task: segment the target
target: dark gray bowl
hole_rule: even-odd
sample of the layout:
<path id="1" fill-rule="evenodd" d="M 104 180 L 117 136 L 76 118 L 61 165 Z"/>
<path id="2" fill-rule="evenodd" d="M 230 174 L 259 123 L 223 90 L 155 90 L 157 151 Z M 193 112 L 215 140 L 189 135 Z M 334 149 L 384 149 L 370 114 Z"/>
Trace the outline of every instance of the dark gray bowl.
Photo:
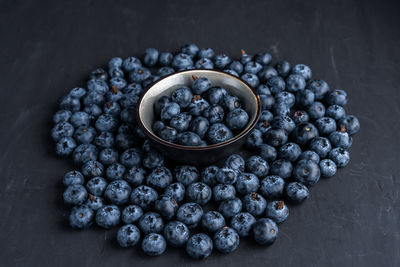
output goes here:
<path id="1" fill-rule="evenodd" d="M 141 97 L 137 105 L 137 120 L 138 124 L 154 146 L 160 150 L 164 155 L 178 162 L 197 165 L 211 164 L 222 158 L 234 153 L 243 145 L 247 137 L 258 121 L 260 114 L 260 99 L 256 92 L 246 83 L 240 79 L 234 76 L 224 72 L 211 70 L 188 70 L 186 71 L 178 72 L 165 77 L 159 80 L 148 88 L 148 89 Z M 230 94 L 235 95 L 241 99 L 243 107 L 249 115 L 249 121 L 247 127 L 240 133 L 230 140 L 217 144 L 200 147 L 185 146 L 168 142 L 160 138 L 153 132 L 152 127 L 154 120 L 154 103 L 160 97 L 164 95 L 171 95 L 172 91 L 177 88 L 183 86 L 191 86 L 193 82 L 192 75 L 209 78 L 213 86 L 220 86 L 226 89 Z"/>

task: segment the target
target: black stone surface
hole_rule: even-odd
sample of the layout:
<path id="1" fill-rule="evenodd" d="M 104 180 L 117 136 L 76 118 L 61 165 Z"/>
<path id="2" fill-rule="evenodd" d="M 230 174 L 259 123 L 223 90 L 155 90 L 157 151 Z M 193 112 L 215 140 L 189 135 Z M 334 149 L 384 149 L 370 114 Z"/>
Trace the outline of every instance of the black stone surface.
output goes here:
<path id="1" fill-rule="evenodd" d="M 11 1 L 1 0 L 0 5 L 0 78 L 0 266 L 190 266 L 194 265 L 221 266 L 400 266 L 400 133 L 400 74 L 400 56 L 399 5 L 394 1 L 254 1 L 42 1 Z M 56 110 L 59 99 L 72 87 L 83 84 L 89 71 L 105 63 L 113 56 L 139 55 L 147 47 L 175 50 L 183 43 L 189 41 L 238 57 L 241 47 L 249 52 L 270 51 L 276 59 L 286 59 L 294 63 L 305 63 L 312 67 L 315 77 L 327 80 L 332 87 L 346 89 L 351 100 L 345 110 L 359 117 L 362 127 L 351 149 L 351 163 L 330 180 L 323 180 L 311 189 L 311 198 L 301 206 L 291 208 L 289 220 L 281 225 L 277 242 L 272 247 L 260 247 L 248 240 L 242 240 L 238 250 L 227 256 L 216 253 L 204 261 L 196 262 L 187 257 L 183 250 L 169 248 L 165 255 L 155 258 L 146 257 L 139 249 L 122 249 L 117 246 L 113 230 L 105 231 L 95 227 L 87 231 L 73 231 L 66 224 L 68 211 L 61 202 L 62 189 L 61 176 L 73 168 L 72 162 L 56 157 L 53 143 L 49 136 L 52 115 Z"/>

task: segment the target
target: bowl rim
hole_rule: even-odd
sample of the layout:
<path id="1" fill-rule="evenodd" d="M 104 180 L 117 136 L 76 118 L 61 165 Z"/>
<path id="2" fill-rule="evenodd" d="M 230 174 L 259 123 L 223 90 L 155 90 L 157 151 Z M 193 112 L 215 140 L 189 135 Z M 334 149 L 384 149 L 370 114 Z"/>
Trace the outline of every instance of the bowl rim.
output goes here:
<path id="1" fill-rule="evenodd" d="M 229 73 L 222 71 L 218 70 L 200 69 L 191 69 L 189 70 L 184 70 L 175 72 L 167 75 L 161 78 L 147 86 L 144 91 L 141 95 L 136 105 L 136 115 L 137 123 L 144 132 L 146 136 L 152 140 L 163 145 L 171 148 L 183 150 L 200 151 L 205 151 L 223 147 L 232 144 L 240 139 L 252 130 L 258 122 L 261 111 L 261 103 L 260 98 L 258 94 L 255 89 L 246 82 L 238 77 Z M 246 86 L 253 95 L 255 97 L 257 104 L 256 112 L 254 121 L 244 130 L 232 138 L 226 141 L 220 143 L 204 146 L 188 146 L 172 143 L 165 140 L 161 138 L 149 131 L 142 121 L 140 114 L 140 106 L 144 97 L 151 87 L 165 79 L 175 75 L 178 75 L 182 73 L 188 73 L 196 71 L 207 72 L 213 72 L 225 75 L 229 78 L 235 79 Z"/>

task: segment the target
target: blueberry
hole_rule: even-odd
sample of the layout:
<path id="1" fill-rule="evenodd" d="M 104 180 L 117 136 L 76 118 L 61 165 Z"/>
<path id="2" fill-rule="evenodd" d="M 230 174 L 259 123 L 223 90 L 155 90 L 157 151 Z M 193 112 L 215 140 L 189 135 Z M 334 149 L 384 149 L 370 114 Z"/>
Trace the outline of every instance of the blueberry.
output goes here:
<path id="1" fill-rule="evenodd" d="M 192 57 L 192 58 L 196 56 L 196 55 L 199 51 L 199 47 L 196 44 L 190 43 L 186 44 L 184 44 L 181 48 L 181 52 L 188 55 Z"/>
<path id="2" fill-rule="evenodd" d="M 85 96 L 87 92 L 86 89 L 80 87 L 76 87 L 72 89 L 71 89 L 69 93 L 70 96 L 74 98 L 80 99 Z M 102 72 L 102 76 L 103 75 L 107 73 Z"/>
<path id="3" fill-rule="evenodd" d="M 286 77 L 289 73 L 291 69 L 291 66 L 289 62 L 287 61 L 278 61 L 280 62 L 276 63 L 275 67 L 279 75 L 283 77 Z"/>
<path id="4" fill-rule="evenodd" d="M 249 119 L 249 117 L 246 111 L 240 108 L 236 108 L 228 113 L 226 117 L 226 124 L 230 129 L 235 130 L 240 130 L 244 128 L 247 124 Z"/>
<path id="5" fill-rule="evenodd" d="M 267 131 L 271 129 L 271 126 L 269 122 L 258 122 L 255 127 L 256 130 L 260 131 L 262 135 L 266 133 Z"/>
<path id="6" fill-rule="evenodd" d="M 271 92 L 267 85 L 263 84 L 261 84 L 256 88 L 256 92 L 260 95 L 271 95 Z"/>
<path id="7" fill-rule="evenodd" d="M 244 72 L 249 73 L 256 74 L 263 68 L 261 64 L 257 62 L 251 61 L 247 63 L 246 63 L 244 67 Z"/>
<path id="8" fill-rule="evenodd" d="M 162 68 L 158 69 L 157 74 L 158 75 L 161 77 L 162 77 L 166 76 L 175 72 L 175 70 L 173 68 L 165 66 L 166 67 L 160 67 Z M 160 59 L 161 61 L 161 58 Z"/>
<path id="9" fill-rule="evenodd" d="M 351 115 L 348 115 L 338 121 L 338 124 L 340 129 L 344 126 L 346 131 L 349 135 L 353 135 L 358 132 L 360 128 L 360 124 L 358 120 L 355 116 Z"/>
<path id="10" fill-rule="evenodd" d="M 239 61 L 233 61 L 229 64 L 228 69 L 231 70 L 232 70 L 239 74 L 243 72 L 243 68 L 244 68 L 242 63 Z"/>
<path id="11" fill-rule="evenodd" d="M 121 154 L 120 161 L 126 167 L 128 167 L 139 166 L 142 158 L 142 152 L 137 148 L 131 148 L 126 150 Z"/>
<path id="12" fill-rule="evenodd" d="M 151 67 L 157 64 L 159 56 L 159 52 L 157 49 L 153 48 L 147 48 L 144 53 L 143 61 L 145 65 Z"/>
<path id="13" fill-rule="evenodd" d="M 257 243 L 261 245 L 270 245 L 275 242 L 276 239 L 278 234 L 278 228 L 275 222 L 272 220 L 268 218 L 262 218 L 258 220 L 253 224 L 253 237 L 256 242 Z"/>
<path id="14" fill-rule="evenodd" d="M 227 111 L 231 111 L 235 109 L 237 109 L 241 107 L 240 99 L 238 97 L 230 95 L 226 95 L 222 98 L 222 102 L 221 104 Z"/>
<path id="15" fill-rule="evenodd" d="M 150 70 L 144 67 L 136 67 L 129 72 L 129 78 L 130 82 L 141 83 L 148 79 L 150 76 L 151 78 L 151 74 Z"/>
<path id="16" fill-rule="evenodd" d="M 270 173 L 273 175 L 277 175 L 283 178 L 284 179 L 286 179 L 290 177 L 292 173 L 293 167 L 292 163 L 289 161 L 281 159 L 273 161 L 270 167 Z"/>
<path id="17" fill-rule="evenodd" d="M 87 107 L 92 105 L 96 105 L 100 106 L 104 104 L 105 100 L 105 99 L 104 95 L 96 91 L 89 91 L 85 97 L 83 98 L 83 102 L 86 108 Z M 86 110 L 84 111 L 88 113 L 90 113 L 86 111 Z M 78 108 L 77 110 L 79 110 Z"/>
<path id="18" fill-rule="evenodd" d="M 86 189 L 82 185 L 76 184 L 75 185 L 71 185 L 66 188 L 63 194 L 63 199 L 65 204 L 73 206 L 74 205 L 82 205 L 85 201 L 86 200 L 88 195 Z"/>
<path id="19" fill-rule="evenodd" d="M 238 193 L 243 195 L 248 194 L 252 192 L 257 192 L 257 191 L 259 187 L 259 180 L 257 176 L 255 174 L 251 173 L 243 173 L 238 176 L 236 183 L 236 190 Z"/>
<path id="20" fill-rule="evenodd" d="M 84 111 L 90 115 L 91 119 L 95 119 L 102 113 L 102 109 L 96 104 L 91 104 L 86 106 L 85 105 Z"/>
<path id="21" fill-rule="evenodd" d="M 264 178 L 261 182 L 259 192 L 267 199 L 273 199 L 280 198 L 283 192 L 284 187 L 285 183 L 283 179 L 279 176 L 275 175 L 271 175 Z"/>
<path id="22" fill-rule="evenodd" d="M 292 203 L 295 204 L 299 204 L 301 203 L 309 197 L 309 192 L 306 186 L 300 183 L 296 182 L 292 182 L 287 185 L 285 189 L 285 195 L 288 200 Z"/>
<path id="23" fill-rule="evenodd" d="M 129 247 L 134 246 L 139 242 L 140 236 L 140 231 L 135 225 L 129 224 L 123 226 L 118 230 L 117 235 L 117 241 L 121 247 Z"/>
<path id="24" fill-rule="evenodd" d="M 290 106 L 289 106 L 283 102 L 277 102 L 272 106 L 271 111 L 275 116 L 282 116 L 289 115 L 290 113 Z"/>
<path id="25" fill-rule="evenodd" d="M 86 183 L 86 188 L 89 193 L 95 196 L 101 196 L 104 192 L 107 186 L 108 185 L 106 180 L 104 178 L 100 177 L 95 177 L 91 179 Z"/>
<path id="26" fill-rule="evenodd" d="M 104 131 L 113 131 L 117 128 L 118 124 L 117 120 L 111 115 L 109 114 L 103 114 L 98 117 L 95 123 L 95 125 L 96 129 L 103 132 Z"/>
<path id="27" fill-rule="evenodd" d="M 210 105 L 208 102 L 199 95 L 194 95 L 192 100 L 188 107 L 188 113 L 192 115 L 198 116 L 202 114 Z"/>
<path id="28" fill-rule="evenodd" d="M 183 132 L 185 133 L 180 133 L 177 135 L 176 142 L 179 144 L 186 146 L 198 146 L 202 145 L 202 141 L 200 137 L 196 133 L 190 132 Z"/>
<path id="29" fill-rule="evenodd" d="M 171 220 L 175 215 L 178 205 L 175 199 L 174 199 L 170 196 L 162 196 L 161 198 L 155 201 L 154 209 L 162 216 L 167 220 Z"/>
<path id="30" fill-rule="evenodd" d="M 73 111 L 77 111 L 80 110 L 81 104 L 80 105 L 80 100 L 69 95 L 67 95 L 62 98 L 62 99 L 59 106 L 61 110 L 62 109 Z"/>
<path id="31" fill-rule="evenodd" d="M 296 125 L 304 122 L 308 122 L 309 120 L 309 116 L 307 112 L 302 110 L 298 110 L 293 113 L 292 118 Z"/>
<path id="32" fill-rule="evenodd" d="M 213 189 L 213 193 L 214 201 L 219 202 L 231 199 L 234 199 L 236 194 L 236 191 L 234 186 L 230 184 L 217 184 Z"/>
<path id="33" fill-rule="evenodd" d="M 260 178 L 262 178 L 266 176 L 268 174 L 269 170 L 269 166 L 267 162 L 262 158 L 259 156 L 254 155 L 250 157 L 249 157 L 246 162 L 246 170 L 256 175 Z"/>
<path id="34" fill-rule="evenodd" d="M 236 154 L 232 154 L 226 159 L 224 165 L 227 166 L 227 167 L 240 172 L 243 172 L 245 168 L 245 162 L 243 158 L 240 155 Z"/>
<path id="35" fill-rule="evenodd" d="M 337 105 L 330 105 L 326 110 L 325 116 L 330 117 L 336 120 L 339 120 L 345 117 L 346 115 L 345 109 L 341 106 Z"/>
<path id="36" fill-rule="evenodd" d="M 304 89 L 296 92 L 296 102 L 298 106 L 302 107 L 306 107 L 310 105 L 314 102 L 315 98 L 314 92 L 308 89 Z"/>
<path id="37" fill-rule="evenodd" d="M 219 123 L 216 123 L 211 125 L 207 133 L 207 139 L 211 144 L 215 144 L 219 143 L 224 142 L 232 138 L 233 138 L 233 134 L 231 130 L 223 124 Z"/>
<path id="38" fill-rule="evenodd" d="M 221 122 L 224 118 L 224 110 L 221 106 L 217 105 L 212 105 L 208 107 L 203 111 L 203 116 L 208 119 L 210 123 L 214 123 Z"/>
<path id="39" fill-rule="evenodd" d="M 319 163 L 319 167 L 321 172 L 321 176 L 324 177 L 331 177 L 336 174 L 337 168 L 336 163 L 329 159 L 324 159 Z"/>
<path id="40" fill-rule="evenodd" d="M 137 221 L 142 217 L 143 213 L 143 211 L 139 206 L 135 205 L 129 205 L 124 208 L 121 215 L 121 219 L 123 223 L 127 224 L 131 224 Z"/>
<path id="41" fill-rule="evenodd" d="M 132 190 L 128 183 L 124 180 L 120 179 L 116 180 L 115 180 L 108 184 L 108 185 L 104 193 L 105 198 L 111 203 L 117 205 L 126 204 L 129 200 L 130 195 Z"/>
<path id="42" fill-rule="evenodd" d="M 109 180 L 113 180 L 122 179 L 124 175 L 126 169 L 125 166 L 119 163 L 113 163 L 113 164 L 109 166 L 106 170 L 106 176 Z"/>
<path id="43" fill-rule="evenodd" d="M 292 67 L 291 73 L 295 74 L 299 74 L 300 75 L 306 80 L 307 80 L 311 79 L 312 75 L 312 72 L 308 65 L 302 64 L 298 64 Z"/>
<path id="44" fill-rule="evenodd" d="M 310 160 L 316 163 L 317 164 L 319 163 L 320 159 L 319 155 L 316 152 L 309 150 L 302 152 L 299 157 L 298 160 Z"/>
<path id="45" fill-rule="evenodd" d="M 312 80 L 308 85 L 308 89 L 310 89 L 315 95 L 315 100 L 319 100 L 323 99 L 325 95 L 329 90 L 330 89 L 328 83 L 323 80 Z"/>
<path id="46" fill-rule="evenodd" d="M 95 219 L 97 224 L 98 225 L 103 228 L 108 229 L 109 229 L 118 225 L 120 221 L 120 211 L 116 205 L 106 205 L 104 206 L 98 210 L 97 210 Z"/>
<path id="47" fill-rule="evenodd" d="M 271 63 L 272 57 L 269 53 L 256 53 L 258 54 L 254 55 L 254 61 L 259 63 L 263 65 L 269 65 Z"/>
<path id="48" fill-rule="evenodd" d="M 264 140 L 267 144 L 272 146 L 274 147 L 278 147 L 286 143 L 288 136 L 287 132 L 283 129 L 279 128 L 271 128 L 266 132 L 264 136 Z"/>
<path id="49" fill-rule="evenodd" d="M 253 129 L 253 130 L 249 135 L 246 140 L 246 146 L 250 149 L 256 149 L 262 145 L 263 145 L 262 131 L 261 133 L 261 131 L 257 129 Z"/>
<path id="50" fill-rule="evenodd" d="M 109 73 L 110 77 L 114 78 L 115 77 L 124 77 L 124 73 L 122 69 L 123 68 L 117 67 L 110 67 L 109 69 Z"/>
<path id="51" fill-rule="evenodd" d="M 211 238 L 205 234 L 204 233 L 200 233 L 192 236 L 188 239 L 186 246 L 186 251 L 190 257 L 194 258 L 195 259 L 203 259 L 209 257 L 213 249 L 213 243 Z"/>
<path id="52" fill-rule="evenodd" d="M 141 246 L 142 249 L 145 254 L 149 256 L 158 256 L 164 253 L 167 245 L 165 239 L 162 235 L 155 233 L 151 233 L 147 235 L 146 235 L 143 240 Z"/>
<path id="53" fill-rule="evenodd" d="M 303 76 L 299 74 L 290 74 L 286 79 L 286 85 L 287 91 L 292 92 L 297 92 L 304 89 L 306 85 L 306 82 Z"/>
<path id="54" fill-rule="evenodd" d="M 272 162 L 276 159 L 277 155 L 277 153 L 276 149 L 272 146 L 265 144 L 261 144 L 258 148 L 257 152 L 259 156 L 268 162 Z"/>
<path id="55" fill-rule="evenodd" d="M 207 58 L 211 59 L 214 58 L 215 54 L 214 50 L 210 48 L 202 48 L 204 49 L 200 49 L 197 54 L 198 58 Z"/>
<path id="56" fill-rule="evenodd" d="M 82 206 L 77 206 L 73 207 L 70 213 L 69 218 L 69 223 L 72 228 L 77 229 L 85 229 L 89 228 L 92 224 L 93 222 L 94 214 L 93 210 L 88 207 L 84 205 Z"/>
<path id="57" fill-rule="evenodd" d="M 142 66 L 141 62 L 138 58 L 134 57 L 128 57 L 123 61 L 122 66 L 124 69 L 124 70 L 128 72 L 133 70 L 134 69 Z"/>
<path id="58" fill-rule="evenodd" d="M 60 122 L 55 125 L 51 131 L 51 134 L 54 141 L 58 142 L 61 138 L 66 137 L 70 137 L 73 135 L 74 131 L 74 127 L 70 123 L 66 122 Z"/>
<path id="59" fill-rule="evenodd" d="M 199 177 L 199 173 L 196 167 L 192 166 L 182 165 L 184 166 L 177 166 L 174 171 L 176 180 L 186 186 L 187 186 L 192 183 L 198 181 Z"/>
<path id="60" fill-rule="evenodd" d="M 161 121 L 155 121 L 152 126 L 152 129 L 155 134 L 159 135 L 162 129 L 163 130 L 165 126 L 165 124 Z"/>
<path id="61" fill-rule="evenodd" d="M 63 178 L 63 182 L 64 186 L 77 185 L 83 185 L 84 181 L 84 177 L 81 172 L 73 170 L 66 173 Z"/>
<path id="62" fill-rule="evenodd" d="M 159 137 L 169 142 L 174 142 L 176 140 L 178 133 L 176 129 L 172 127 L 166 126 L 159 132 Z"/>
<path id="63" fill-rule="evenodd" d="M 114 144 L 114 137 L 112 133 L 108 132 L 101 132 L 94 140 L 93 144 L 100 148 L 112 148 Z"/>
<path id="64" fill-rule="evenodd" d="M 215 56 L 214 61 L 216 68 L 222 69 L 226 67 L 227 65 L 231 63 L 231 59 L 226 55 L 224 54 L 220 54 Z"/>
<path id="65" fill-rule="evenodd" d="M 166 104 L 171 102 L 171 101 L 170 97 L 166 96 L 161 96 L 154 104 L 154 109 L 157 114 L 160 114 L 161 110 L 165 107 Z"/>
<path id="66" fill-rule="evenodd" d="M 190 88 L 185 86 L 183 87 L 182 87 L 175 89 L 171 96 L 173 102 L 177 103 L 181 108 L 184 108 L 188 106 L 193 98 L 193 94 L 190 89 Z"/>
<path id="67" fill-rule="evenodd" d="M 174 116 L 179 114 L 181 110 L 180 111 L 180 107 L 177 103 L 173 102 L 168 102 L 170 103 L 166 103 L 164 107 L 162 108 L 161 113 L 161 119 L 164 121 L 168 121 Z"/>
<path id="68" fill-rule="evenodd" d="M 85 163 L 89 161 L 96 160 L 98 155 L 98 150 L 95 145 L 89 144 L 82 144 L 78 146 L 77 146 L 74 151 L 73 154 L 73 158 L 75 163 L 80 164 Z"/>
<path id="69" fill-rule="evenodd" d="M 198 77 L 194 76 L 193 78 L 195 79 L 192 86 L 192 90 L 194 94 L 199 95 L 200 95 L 206 92 L 207 90 L 211 88 L 211 82 L 208 78 L 202 77 Z"/>
<path id="70" fill-rule="evenodd" d="M 93 91 L 103 95 L 109 90 L 109 88 L 106 81 L 99 79 L 90 79 L 87 83 L 87 88 L 89 92 Z"/>
<path id="71" fill-rule="evenodd" d="M 328 139 L 324 137 L 317 137 L 313 139 L 312 139 L 309 147 L 310 149 L 318 154 L 320 158 L 325 158 L 328 154 L 332 148 L 329 139 Z"/>
<path id="72" fill-rule="evenodd" d="M 202 218 L 201 223 L 202 228 L 207 232 L 213 233 L 225 226 L 225 220 L 224 218 L 219 212 L 215 211 L 210 211 L 206 213 L 205 213 Z"/>
<path id="73" fill-rule="evenodd" d="M 218 183 L 225 184 L 233 184 L 236 182 L 238 173 L 237 172 L 237 171 L 231 168 L 227 167 L 223 167 L 219 169 L 218 170 L 215 176 Z"/>
<path id="74" fill-rule="evenodd" d="M 254 216 L 256 216 L 260 215 L 264 212 L 267 205 L 267 203 L 265 199 L 259 194 L 255 192 L 252 192 L 244 196 L 243 203 L 245 210 Z"/>
<path id="75" fill-rule="evenodd" d="M 206 93 L 206 94 L 208 101 L 211 105 L 216 105 L 220 104 L 225 96 L 228 95 L 227 90 L 221 87 L 211 87 Z"/>
<path id="76" fill-rule="evenodd" d="M 323 117 L 316 120 L 315 125 L 316 126 L 318 130 L 320 135 L 322 135 L 326 136 L 336 130 L 336 123 L 334 119 L 329 117 Z"/>
<path id="77" fill-rule="evenodd" d="M 329 157 L 337 166 L 338 167 L 343 167 L 347 165 L 349 163 L 350 159 L 350 155 L 348 151 L 340 147 L 338 147 L 333 149 L 329 152 L 328 158 Z"/>
<path id="78" fill-rule="evenodd" d="M 101 176 L 104 172 L 104 168 L 102 164 L 100 162 L 90 160 L 92 161 L 89 161 L 85 162 L 82 168 L 82 172 L 84 176 L 88 177 L 92 177 Z"/>
<path id="79" fill-rule="evenodd" d="M 283 129 L 289 133 L 296 127 L 295 122 L 288 116 L 277 116 L 272 119 L 270 123 L 272 128 L 279 128 Z"/>
<path id="80" fill-rule="evenodd" d="M 225 254 L 231 253 L 232 252 L 237 249 L 238 245 L 239 247 L 240 239 L 238 233 L 233 229 L 229 227 L 225 226 L 214 234 L 214 245 L 217 250 Z"/>
<path id="81" fill-rule="evenodd" d="M 211 188 L 207 185 L 201 182 L 191 183 L 187 188 L 186 193 L 187 200 L 191 202 L 195 202 L 201 205 L 204 205 L 210 201 L 212 194 Z"/>
<path id="82" fill-rule="evenodd" d="M 121 67 L 123 63 L 123 62 L 122 58 L 118 57 L 114 57 L 113 59 L 112 57 L 108 63 L 108 66 L 109 68 L 114 67 Z"/>
<path id="83" fill-rule="evenodd" d="M 317 128 L 312 124 L 310 123 L 304 122 L 299 124 L 298 124 L 292 132 L 291 135 L 291 139 L 296 143 L 301 146 L 306 146 L 309 142 L 311 140 L 319 135 L 318 132 Z"/>
<path id="84" fill-rule="evenodd" d="M 193 64 L 193 62 L 190 56 L 186 54 L 182 53 L 178 53 L 173 59 L 172 63 L 171 63 L 174 68 L 178 70 L 183 70 L 188 68 L 192 66 Z"/>
<path id="85" fill-rule="evenodd" d="M 293 172 L 293 177 L 295 180 L 308 186 L 311 186 L 315 184 L 319 181 L 320 177 L 320 170 L 317 163 L 313 162 L 314 161 L 300 160 L 302 161 L 298 161 L 294 167 Z"/>
<path id="86" fill-rule="evenodd" d="M 256 74 L 250 73 L 246 73 L 242 75 L 239 77 L 252 87 L 254 88 L 258 86 L 260 82 L 258 76 Z"/>
<path id="87" fill-rule="evenodd" d="M 245 52 L 245 50 L 241 49 L 241 53 L 240 62 L 243 64 L 245 64 L 251 61 L 253 57 Z"/>
<path id="88" fill-rule="evenodd" d="M 199 59 L 199 60 L 195 62 L 195 68 L 202 69 L 214 69 L 214 64 L 212 60 L 207 58 L 203 58 Z"/>
<path id="89" fill-rule="evenodd" d="M 168 196 L 177 201 L 177 202 L 181 202 L 183 199 L 185 195 L 185 188 L 183 184 L 179 183 L 175 183 L 171 184 L 166 188 L 164 192 L 164 196 Z"/>
<path id="90" fill-rule="evenodd" d="M 190 131 L 196 134 L 201 138 L 205 137 L 204 136 L 207 132 L 210 124 L 208 120 L 205 118 L 200 116 L 198 117 L 197 117 L 190 122 L 189 131 Z"/>
<path id="91" fill-rule="evenodd" d="M 131 203 L 139 206 L 143 209 L 147 209 L 151 208 L 154 203 L 157 199 L 158 197 L 158 193 L 152 188 L 144 185 L 140 185 L 142 186 L 139 186 L 133 190 L 130 197 Z"/>
<path id="92" fill-rule="evenodd" d="M 282 77 L 278 76 L 273 76 L 267 80 L 267 84 L 269 87 L 271 93 L 275 95 L 285 90 L 286 85 L 285 81 Z"/>
<path id="93" fill-rule="evenodd" d="M 253 215 L 247 212 L 241 212 L 243 213 L 239 213 L 232 217 L 231 223 L 231 227 L 235 230 L 236 230 L 240 237 L 245 237 L 250 235 L 252 228 L 252 227 L 256 221 L 256 220 Z"/>
<path id="94" fill-rule="evenodd" d="M 340 147 L 346 149 L 347 149 L 351 146 L 352 142 L 352 139 L 347 132 L 346 133 L 344 128 L 342 129 L 345 131 L 337 131 L 333 132 L 329 135 L 329 139 L 331 143 L 331 144 L 334 148 L 336 147 Z"/>
<path id="95" fill-rule="evenodd" d="M 102 207 L 104 206 L 104 202 L 103 198 L 89 194 L 89 196 L 85 203 L 86 207 L 87 206 L 94 211 L 96 211 Z"/>
<path id="96" fill-rule="evenodd" d="M 285 91 L 281 92 L 280 92 L 275 95 L 275 102 L 276 104 L 280 104 L 285 106 L 289 108 L 293 107 L 295 103 L 295 95 L 289 92 Z"/>
<path id="97" fill-rule="evenodd" d="M 267 217 L 274 220 L 277 224 L 279 224 L 283 222 L 288 218 L 289 214 L 289 210 L 287 206 L 285 205 L 284 201 L 271 201 L 273 202 L 269 202 L 266 208 L 266 212 L 265 213 L 266 217 Z"/>
<path id="98" fill-rule="evenodd" d="M 173 246 L 174 247 L 181 247 L 186 244 L 186 243 L 189 238 L 190 233 L 188 228 L 184 223 L 177 221 L 171 221 L 165 226 L 164 230 L 164 234 L 165 238 L 169 245 Z"/>
<path id="99" fill-rule="evenodd" d="M 302 152 L 301 148 L 295 143 L 286 143 L 286 144 L 282 146 L 279 150 L 278 154 L 281 159 L 287 160 L 292 162 L 296 161 Z"/>
<path id="100" fill-rule="evenodd" d="M 60 110 L 56 112 L 53 117 L 53 121 L 56 125 L 57 124 L 61 122 L 68 122 L 72 115 L 72 112 L 68 110 Z"/>
<path id="101" fill-rule="evenodd" d="M 105 114 L 109 114 L 115 117 L 116 117 L 120 114 L 121 110 L 121 109 L 120 105 L 116 102 L 112 101 L 105 103 L 103 109 Z"/>
<path id="102" fill-rule="evenodd" d="M 336 89 L 331 91 L 330 91 L 325 95 L 324 99 L 326 104 L 329 105 L 334 105 L 345 106 L 347 103 L 347 94 L 344 90 Z"/>
<path id="103" fill-rule="evenodd" d="M 203 210 L 199 204 L 190 202 L 188 202 L 179 207 L 179 208 L 176 215 L 177 220 L 182 222 L 186 224 L 189 228 L 196 228 L 199 223 L 203 215 Z"/>
<path id="104" fill-rule="evenodd" d="M 146 212 L 140 219 L 138 224 L 140 229 L 142 233 L 146 235 L 150 233 L 160 233 L 164 228 L 164 224 L 162 218 L 159 213 L 151 212 Z"/>
<path id="105" fill-rule="evenodd" d="M 265 66 L 258 74 L 259 77 L 261 82 L 264 83 L 265 83 L 269 80 L 268 79 L 274 76 L 278 76 L 278 73 L 276 69 L 270 66 Z"/>
<path id="106" fill-rule="evenodd" d="M 146 181 L 147 185 L 148 185 L 156 189 L 163 189 L 167 187 L 172 181 L 172 176 L 171 172 L 168 168 L 164 167 L 158 167 L 155 169 L 147 176 Z"/>
<path id="107" fill-rule="evenodd" d="M 173 59 L 173 57 L 172 53 L 168 52 L 161 52 L 159 56 L 159 64 L 162 66 L 169 66 L 171 63 Z"/>
<path id="108" fill-rule="evenodd" d="M 217 166 L 207 166 L 201 173 L 201 181 L 211 187 L 216 185 L 217 183 L 217 181 L 216 174 L 219 169 Z"/>
<path id="109" fill-rule="evenodd" d="M 238 198 L 234 197 L 236 198 L 225 200 L 219 204 L 219 210 L 224 217 L 228 219 L 229 218 L 230 218 L 241 211 L 242 209 L 242 201 Z"/>

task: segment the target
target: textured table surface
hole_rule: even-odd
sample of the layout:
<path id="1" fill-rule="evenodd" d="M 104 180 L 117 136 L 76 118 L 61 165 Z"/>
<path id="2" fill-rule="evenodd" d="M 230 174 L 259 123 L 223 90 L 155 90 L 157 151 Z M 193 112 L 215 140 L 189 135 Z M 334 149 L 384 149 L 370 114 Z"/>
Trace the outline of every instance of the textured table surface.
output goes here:
<path id="1" fill-rule="evenodd" d="M 400 59 L 399 4 L 383 1 L 366 1 L 362 4 L 351 1 L 331 1 L 330 5 L 321 1 L 158 1 L 58 1 L 2 1 L 0 3 L 0 71 L 1 75 L 0 122 L 0 266 L 187 266 L 192 265 L 225 266 L 400 266 L 400 133 Z M 147 47 L 175 50 L 183 43 L 189 41 L 237 57 L 242 47 L 249 52 L 268 51 L 277 59 L 286 59 L 293 63 L 305 63 L 312 67 L 315 77 L 325 79 L 333 87 L 347 90 L 350 100 L 347 111 L 358 116 L 362 127 L 353 144 L 350 164 L 328 180 L 323 180 L 311 189 L 311 198 L 302 205 L 291 209 L 288 221 L 281 225 L 277 242 L 271 248 L 260 247 L 247 240 L 243 240 L 237 251 L 228 256 L 215 253 L 205 261 L 195 262 L 178 249 L 169 249 L 162 257 L 148 258 L 137 249 L 120 249 L 116 243 L 113 230 L 106 231 L 96 228 L 86 231 L 73 231 L 66 224 L 68 213 L 61 201 L 62 190 L 61 177 L 73 167 L 71 162 L 56 157 L 53 143 L 49 137 L 52 114 L 56 111 L 58 99 L 73 87 L 83 84 L 89 71 L 106 62 L 113 56 L 139 55 Z"/>

